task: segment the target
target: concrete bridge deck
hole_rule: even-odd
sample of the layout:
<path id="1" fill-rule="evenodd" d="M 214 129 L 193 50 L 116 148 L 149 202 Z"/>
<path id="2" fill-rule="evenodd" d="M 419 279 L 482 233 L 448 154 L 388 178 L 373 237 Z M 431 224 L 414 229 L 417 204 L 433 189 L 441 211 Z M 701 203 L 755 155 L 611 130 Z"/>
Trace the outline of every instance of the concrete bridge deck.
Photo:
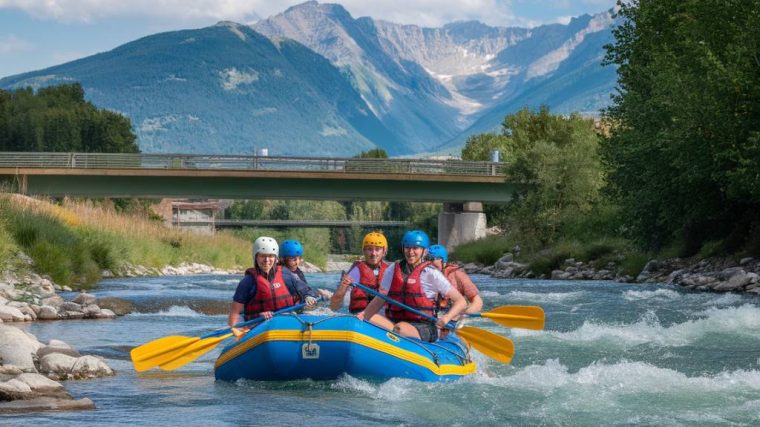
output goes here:
<path id="1" fill-rule="evenodd" d="M 474 201 L 496 203 L 506 203 L 519 185 L 505 183 L 504 163 L 461 161 L 457 160 L 259 157 L 255 156 L 206 156 L 159 154 L 49 153 L 6 153 L 0 153 L 0 174 L 10 180 L 16 191 L 31 195 L 93 197 L 193 198 L 351 200 L 450 202 Z"/>

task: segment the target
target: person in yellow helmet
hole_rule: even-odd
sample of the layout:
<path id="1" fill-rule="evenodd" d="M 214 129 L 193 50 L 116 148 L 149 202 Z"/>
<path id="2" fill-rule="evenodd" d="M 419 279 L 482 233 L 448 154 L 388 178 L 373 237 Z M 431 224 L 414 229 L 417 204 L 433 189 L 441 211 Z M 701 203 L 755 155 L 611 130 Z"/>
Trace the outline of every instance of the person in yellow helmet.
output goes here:
<path id="1" fill-rule="evenodd" d="M 349 288 L 352 283 L 360 283 L 377 291 L 389 264 L 384 261 L 388 248 L 387 238 L 381 232 L 370 232 L 364 236 L 362 244 L 364 259 L 356 262 L 349 268 L 348 272 L 343 274 L 340 284 L 330 300 L 330 308 L 337 311 L 343 304 Z M 349 310 L 352 314 L 362 312 L 373 298 L 360 289 L 352 288 L 350 293 Z"/>

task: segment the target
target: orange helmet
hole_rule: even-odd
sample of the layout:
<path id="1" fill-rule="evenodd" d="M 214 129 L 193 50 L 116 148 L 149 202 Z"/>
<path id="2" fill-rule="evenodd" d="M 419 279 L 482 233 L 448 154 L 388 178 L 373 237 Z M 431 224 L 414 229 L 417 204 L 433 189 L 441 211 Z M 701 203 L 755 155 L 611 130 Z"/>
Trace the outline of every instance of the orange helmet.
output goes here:
<path id="1" fill-rule="evenodd" d="M 373 246 L 382 247 L 387 250 L 388 246 L 387 239 L 382 233 L 378 232 L 370 232 L 364 236 L 362 244 L 362 249 L 368 246 Z"/>

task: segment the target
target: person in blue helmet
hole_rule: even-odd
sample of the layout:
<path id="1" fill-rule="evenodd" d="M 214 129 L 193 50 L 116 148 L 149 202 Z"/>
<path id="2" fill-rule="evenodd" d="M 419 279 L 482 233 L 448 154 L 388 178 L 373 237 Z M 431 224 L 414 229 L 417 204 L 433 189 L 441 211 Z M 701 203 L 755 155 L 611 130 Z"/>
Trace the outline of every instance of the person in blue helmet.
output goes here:
<path id="1" fill-rule="evenodd" d="M 298 240 L 289 239 L 291 240 L 284 240 L 281 244 L 279 250 L 279 256 L 282 265 L 296 275 L 305 283 L 307 283 L 304 273 L 301 271 L 300 267 L 303 261 L 303 255 L 304 251 L 303 246 Z"/>
<path id="2" fill-rule="evenodd" d="M 428 251 L 428 258 L 433 266 L 443 273 L 449 281 L 465 298 L 468 303 L 465 313 L 471 313 L 480 312 L 483 306 L 483 302 L 479 294 L 479 290 L 464 270 L 459 265 L 448 262 L 448 251 L 443 245 L 431 245 Z M 450 303 L 447 299 L 443 298 L 439 301 L 439 308 L 444 310 L 448 308 Z"/>
<path id="3" fill-rule="evenodd" d="M 405 233 L 401 242 L 404 258 L 388 266 L 380 286 L 380 291 L 395 300 L 431 316 L 436 313 L 436 303 L 440 297 L 448 298 L 452 304 L 450 310 L 439 317 L 435 323 L 424 317 L 378 298 L 373 299 L 362 313 L 356 315 L 361 319 L 370 319 L 379 326 L 396 331 L 400 334 L 429 342 L 437 341 L 439 328 L 443 329 L 448 322 L 458 316 L 466 307 L 466 300 L 449 282 L 444 275 L 428 262 L 424 260 L 429 246 L 429 237 L 422 230 L 412 230 Z M 374 316 L 385 304 L 385 316 Z"/>

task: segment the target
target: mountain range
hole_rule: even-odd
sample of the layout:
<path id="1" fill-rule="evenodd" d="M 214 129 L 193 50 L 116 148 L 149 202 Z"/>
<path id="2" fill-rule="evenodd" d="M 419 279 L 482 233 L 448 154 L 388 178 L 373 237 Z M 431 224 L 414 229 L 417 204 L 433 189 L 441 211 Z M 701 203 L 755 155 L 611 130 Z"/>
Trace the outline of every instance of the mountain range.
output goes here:
<path id="1" fill-rule="evenodd" d="M 456 22 L 437 28 L 401 25 L 367 17 L 353 18 L 341 5 L 310 1 L 249 26 L 223 21 L 212 27 L 155 34 L 105 52 L 54 67 L 0 79 L 0 88 L 36 87 L 78 81 L 94 105 L 123 113 L 132 119 L 142 152 L 171 152 L 215 154 L 252 154 L 256 148 L 267 148 L 272 155 L 311 156 L 350 155 L 379 146 L 395 156 L 439 152 L 457 153 L 469 135 L 497 130 L 505 115 L 524 106 L 535 107 L 545 103 L 556 113 L 578 112 L 593 115 L 609 104 L 616 81 L 616 69 L 601 66 L 605 45 L 612 42 L 613 11 L 573 18 L 568 24 L 553 24 L 530 28 L 491 27 L 476 21 Z"/>

